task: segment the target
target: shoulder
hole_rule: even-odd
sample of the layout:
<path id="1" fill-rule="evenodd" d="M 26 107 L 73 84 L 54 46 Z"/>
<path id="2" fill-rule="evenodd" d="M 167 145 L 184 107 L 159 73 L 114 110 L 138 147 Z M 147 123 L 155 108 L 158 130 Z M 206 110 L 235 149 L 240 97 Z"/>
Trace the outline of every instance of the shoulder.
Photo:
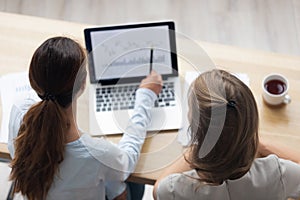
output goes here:
<path id="1" fill-rule="evenodd" d="M 278 161 L 281 171 L 283 174 L 289 172 L 287 171 L 291 171 L 293 173 L 299 174 L 300 176 L 300 164 L 296 163 L 292 161 L 279 158 L 278 157 Z M 300 182 L 300 177 L 299 180 Z"/>
<path id="2" fill-rule="evenodd" d="M 300 172 L 300 165 L 294 162 L 280 158 L 277 156 L 273 154 L 272 154 L 268 156 L 267 157 L 255 159 L 252 166 L 250 170 L 261 171 L 259 170 L 264 170 L 269 172 L 272 171 L 276 171 L 280 173 L 281 174 L 283 174 L 289 171 L 298 172 Z"/>
<path id="3" fill-rule="evenodd" d="M 197 173 L 195 170 L 191 170 L 180 174 L 173 174 L 167 177 L 160 182 L 158 186 L 156 194 L 159 200 L 170 199 L 187 199 L 185 200 L 194 199 L 223 199 L 224 195 L 227 193 L 226 184 L 224 183 L 218 186 L 212 186 L 207 184 L 200 181 Z"/>
<path id="4" fill-rule="evenodd" d="M 275 184 L 282 185 L 288 185 L 291 183 L 295 184 L 300 185 L 300 165 L 291 161 L 279 158 L 275 155 L 270 154 L 272 155 L 267 156 L 267 157 L 255 159 L 255 160 L 248 174 L 248 178 L 251 177 L 252 181 L 255 181 L 256 183 L 263 184 L 268 184 L 273 181 L 273 187 L 275 187 Z"/>
<path id="5" fill-rule="evenodd" d="M 158 199 L 175 199 L 175 197 L 181 199 L 187 198 L 191 198 L 195 194 L 195 190 L 201 186 L 201 184 L 197 178 L 199 178 L 195 170 L 193 170 L 182 173 L 171 174 L 160 181 L 158 186 L 157 189 L 157 195 Z"/>
<path id="6" fill-rule="evenodd" d="M 271 154 L 269 156 L 261 158 L 256 158 L 253 163 L 249 171 L 242 179 L 244 180 L 248 179 L 253 181 L 251 182 L 255 182 L 260 185 L 268 184 L 268 183 L 271 179 L 274 180 L 280 180 L 281 173 L 279 159 L 276 155 Z"/>
<path id="7" fill-rule="evenodd" d="M 270 155 L 264 158 L 256 159 L 253 165 L 250 170 L 250 174 L 252 173 L 253 182 L 254 181 L 260 185 L 264 182 L 266 186 L 272 181 L 272 188 L 277 188 L 277 191 L 282 190 L 282 194 L 286 197 L 294 197 L 298 198 L 300 195 L 300 165 L 292 161 L 279 158 L 275 155 Z"/>
<path id="8" fill-rule="evenodd" d="M 171 174 L 160 181 L 157 188 L 156 192 L 157 198 L 158 200 L 163 199 L 174 199 L 174 195 L 175 196 L 174 192 L 176 192 L 175 186 L 177 181 L 175 180 L 181 179 L 179 178 L 183 175 L 179 174 Z"/>
<path id="9" fill-rule="evenodd" d="M 274 154 L 270 154 L 269 156 L 261 158 L 256 158 L 253 163 L 251 169 L 253 168 L 256 169 L 254 168 L 261 169 L 266 168 L 277 169 L 278 167 L 279 158 L 275 155 Z"/>

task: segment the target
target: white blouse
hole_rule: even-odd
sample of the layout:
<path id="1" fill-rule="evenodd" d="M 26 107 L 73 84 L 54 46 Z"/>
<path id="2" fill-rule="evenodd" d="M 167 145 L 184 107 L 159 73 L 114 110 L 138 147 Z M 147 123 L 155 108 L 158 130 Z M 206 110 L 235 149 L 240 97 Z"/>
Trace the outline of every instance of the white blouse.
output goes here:
<path id="1" fill-rule="evenodd" d="M 172 174 L 162 180 L 159 184 L 157 190 L 157 198 L 160 200 L 182 200 L 184 199 L 189 200 L 193 199 L 206 200 L 216 199 L 227 200 L 260 200 L 258 199 L 283 200 L 289 198 L 296 198 L 300 197 L 300 165 L 290 161 L 281 159 L 274 155 L 269 155 L 268 157 L 255 159 L 255 160 L 250 169 L 243 177 L 235 180 L 228 180 L 217 186 L 212 186 L 201 183 L 194 178 L 199 178 L 199 177 L 195 170 L 188 171 L 181 174 Z"/>
<path id="2" fill-rule="evenodd" d="M 112 199 L 123 192 L 126 186 L 124 182 L 127 178 L 134 170 L 137 162 L 139 158 L 140 152 L 146 136 L 146 130 L 151 120 L 150 111 L 157 97 L 155 93 L 148 89 L 141 88 L 136 91 L 136 98 L 134 111 L 127 128 L 120 141 L 117 146 L 103 138 L 92 138 L 89 134 L 84 134 L 77 140 L 66 144 L 64 158 L 63 162 L 59 165 L 59 174 L 55 178 L 48 193 L 47 200 L 56 200 L 60 199 L 69 200 L 89 200 L 96 199 L 103 200 L 107 197 L 108 199 Z M 8 146 L 11 156 L 14 157 L 14 138 L 17 137 L 18 131 L 24 115 L 32 104 L 36 102 L 32 100 L 28 99 L 19 104 L 15 104 L 12 109 L 9 126 L 9 139 Z"/>

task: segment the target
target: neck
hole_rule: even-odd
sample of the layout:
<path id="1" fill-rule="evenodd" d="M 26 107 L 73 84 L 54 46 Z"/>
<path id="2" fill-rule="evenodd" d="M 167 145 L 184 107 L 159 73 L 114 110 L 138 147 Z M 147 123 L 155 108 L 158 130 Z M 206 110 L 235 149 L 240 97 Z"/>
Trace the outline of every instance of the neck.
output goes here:
<path id="1" fill-rule="evenodd" d="M 77 114 L 76 110 L 77 106 L 77 102 L 78 101 L 74 100 L 71 106 L 70 106 L 66 109 L 66 113 L 69 123 L 69 127 L 66 133 L 66 143 L 68 143 L 76 140 L 79 139 L 80 135 L 80 131 L 78 130 L 77 123 Z"/>

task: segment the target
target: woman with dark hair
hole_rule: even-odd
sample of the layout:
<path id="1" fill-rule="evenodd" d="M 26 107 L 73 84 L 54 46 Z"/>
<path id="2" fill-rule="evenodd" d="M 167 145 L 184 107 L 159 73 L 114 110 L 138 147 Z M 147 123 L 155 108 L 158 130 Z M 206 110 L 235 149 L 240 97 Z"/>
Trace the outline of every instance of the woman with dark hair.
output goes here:
<path id="1" fill-rule="evenodd" d="M 9 149 L 13 159 L 11 163 L 12 169 L 10 179 L 14 181 L 14 192 L 19 192 L 29 200 L 53 199 L 57 200 L 64 199 L 101 199 L 126 198 L 126 186 L 123 182 L 135 168 L 146 134 L 146 129 L 150 119 L 149 113 L 162 86 L 161 76 L 154 72 L 142 81 L 140 87 L 136 92 L 135 110 L 128 127 L 118 145 L 114 145 L 102 138 L 92 138 L 87 134 L 81 132 L 76 123 L 76 105 L 77 99 L 82 93 L 85 87 L 86 75 L 86 55 L 83 49 L 77 42 L 65 37 L 55 37 L 47 40 L 35 51 L 30 64 L 29 74 L 30 84 L 42 100 L 37 103 L 30 99 L 17 103 L 12 108 L 9 126 Z"/>
<path id="2" fill-rule="evenodd" d="M 258 132 L 258 125 L 259 121 L 257 105 L 253 96 L 249 88 L 242 82 L 234 76 L 223 70 L 213 70 L 201 74 L 192 84 L 190 88 L 188 117 L 190 125 L 190 130 L 191 138 L 190 145 L 184 156 L 168 167 L 155 184 L 154 195 L 155 199 L 237 199 L 247 199 L 251 200 L 256 199 L 286 199 L 289 197 L 295 198 L 300 197 L 300 164 L 300 156 L 294 154 L 286 149 L 275 147 L 271 144 L 259 141 Z M 295 162 L 289 161 L 283 159 L 289 159 Z M 256 158 L 259 156 L 263 156 L 263 158 Z"/>

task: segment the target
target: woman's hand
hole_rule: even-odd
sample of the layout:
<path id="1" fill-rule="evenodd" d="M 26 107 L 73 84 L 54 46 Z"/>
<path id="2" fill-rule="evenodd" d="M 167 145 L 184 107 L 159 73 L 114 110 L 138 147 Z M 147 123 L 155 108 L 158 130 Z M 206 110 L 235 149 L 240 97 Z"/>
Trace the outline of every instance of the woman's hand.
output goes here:
<path id="1" fill-rule="evenodd" d="M 145 78 L 141 81 L 140 88 L 146 88 L 151 90 L 157 94 L 157 95 L 161 92 L 163 83 L 161 75 L 156 72 L 153 69 L 151 73 Z"/>

